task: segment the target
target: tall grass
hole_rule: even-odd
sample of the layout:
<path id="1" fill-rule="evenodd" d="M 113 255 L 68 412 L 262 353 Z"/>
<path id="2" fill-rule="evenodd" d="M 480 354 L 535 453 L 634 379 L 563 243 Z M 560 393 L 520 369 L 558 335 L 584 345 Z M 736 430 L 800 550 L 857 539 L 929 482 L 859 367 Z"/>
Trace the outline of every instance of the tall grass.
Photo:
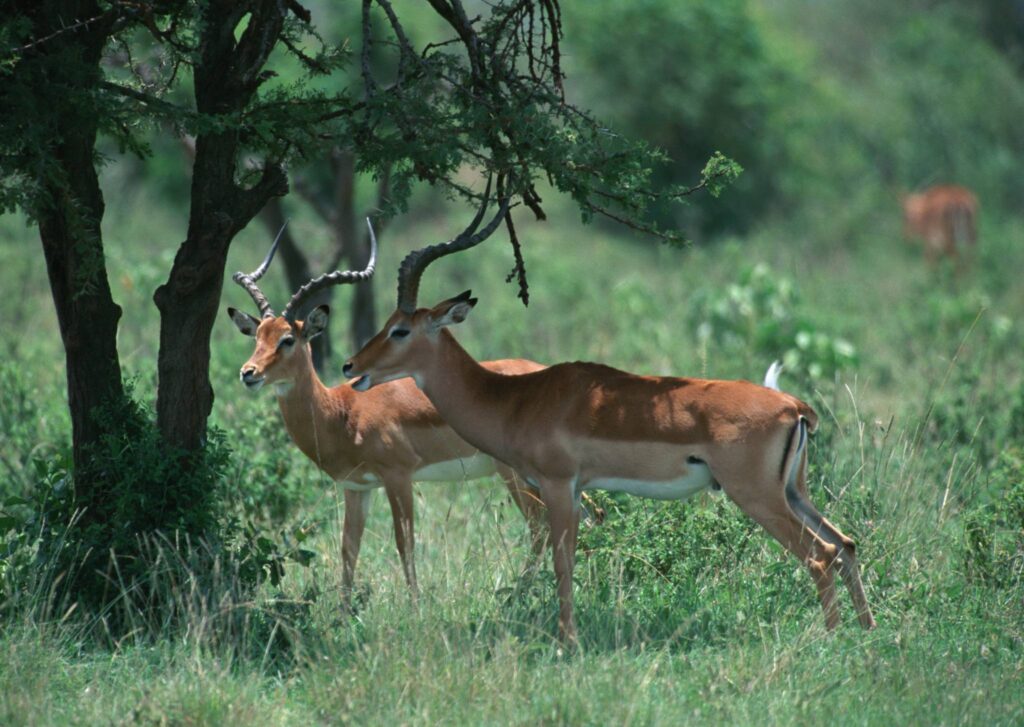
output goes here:
<path id="1" fill-rule="evenodd" d="M 217 552 L 149 543 L 150 601 L 140 603 L 128 587 L 114 606 L 130 628 L 108 636 L 101 614 L 86 617 L 42 588 L 16 591 L 0 633 L 0 724 L 449 723 L 759 723 L 842 720 L 862 723 L 1013 724 L 1024 718 L 1017 685 L 1024 674 L 1024 606 L 1021 595 L 1019 524 L 1001 507 L 1022 478 L 1009 453 L 1020 450 L 1024 405 L 1020 360 L 1024 306 L 1010 271 L 1024 268 L 1024 235 L 1018 226 L 987 216 L 983 224 L 981 260 L 965 279 L 930 270 L 898 239 L 895 221 L 849 245 L 830 245 L 779 227 L 709 248 L 678 251 L 620 239 L 558 219 L 545 226 L 522 225 L 533 300 L 526 311 L 500 282 L 511 263 L 498 241 L 440 265 L 424 282 L 424 303 L 473 287 L 482 301 L 457 335 L 478 358 L 525 356 L 548 362 L 587 358 L 642 372 L 759 379 L 774 354 L 745 344 L 700 340 L 692 313 L 694 296 L 736 285 L 742 267 L 760 261 L 799 292 L 794 313 L 816 329 L 852 342 L 858 361 L 828 377 L 785 377 L 782 385 L 815 405 L 823 422 L 811 449 L 811 497 L 858 544 L 865 583 L 880 626 L 870 634 L 858 630 L 845 592 L 843 627 L 828 635 L 805 570 L 724 499 L 706 497 L 682 505 L 610 500 L 607 522 L 585 531 L 576 587 L 582 652 L 569 656 L 556 641 L 554 580 L 546 560 L 531 577 L 525 527 L 497 482 L 425 485 L 417 489 L 417 557 L 423 594 L 411 603 L 398 563 L 383 497 L 373 504 L 357 575 L 359 594 L 353 614 L 342 609 L 340 594 L 340 494 L 282 437 L 274 401 L 241 392 L 235 373 L 252 345 L 224 321 L 215 331 L 212 377 L 217 394 L 215 420 L 228 434 L 236 455 L 226 474 L 241 512 L 285 533 L 301 526 L 317 556 L 310 568 L 291 567 L 281 585 L 244 589 L 232 568 L 196 569 L 182 552 L 216 560 Z M 34 484 L 33 456 L 47 457 L 65 436 L 59 346 L 39 269 L 14 265 L 9 272 L 27 280 L 16 313 L 0 310 L 5 330 L 32 330 L 4 370 L 2 458 L 10 474 L 3 494 L 22 494 Z M 110 241 L 115 295 L 126 304 L 127 361 L 144 387 L 155 340 L 140 251 L 115 235 Z M 453 221 L 440 218 L 395 225 L 383 251 L 382 270 L 393 269 L 406 247 L 446 236 Z M 249 260 L 265 241 L 246 235 L 236 245 L 232 259 Z M 15 260 L 14 244 L 2 243 L 0 259 Z M 382 308 L 391 303 L 385 278 Z"/>

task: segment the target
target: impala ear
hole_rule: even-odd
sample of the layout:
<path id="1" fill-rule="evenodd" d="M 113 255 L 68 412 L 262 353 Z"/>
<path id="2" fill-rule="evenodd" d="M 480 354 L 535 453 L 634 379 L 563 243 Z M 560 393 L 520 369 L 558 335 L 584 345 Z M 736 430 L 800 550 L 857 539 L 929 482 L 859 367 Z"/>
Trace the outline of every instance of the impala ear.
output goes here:
<path id="1" fill-rule="evenodd" d="M 250 337 L 254 337 L 261 321 L 246 313 L 230 307 L 226 310 L 238 329 L 245 335 Z"/>
<path id="2" fill-rule="evenodd" d="M 316 307 L 308 314 L 303 325 L 302 334 L 306 340 L 310 340 L 324 331 L 328 323 L 330 310 L 328 305 L 324 304 Z"/>
<path id="3" fill-rule="evenodd" d="M 430 320 L 432 328 L 436 329 L 464 321 L 478 300 L 470 296 L 472 292 L 467 290 L 460 295 L 442 302 L 435 306 L 430 313 Z"/>

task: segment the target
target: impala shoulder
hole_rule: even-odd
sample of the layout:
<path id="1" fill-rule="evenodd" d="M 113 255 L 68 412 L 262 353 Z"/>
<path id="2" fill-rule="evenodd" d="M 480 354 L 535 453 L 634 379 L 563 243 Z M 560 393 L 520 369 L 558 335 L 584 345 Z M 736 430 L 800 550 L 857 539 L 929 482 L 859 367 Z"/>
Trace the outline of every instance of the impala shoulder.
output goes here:
<path id="1" fill-rule="evenodd" d="M 378 420 L 383 422 L 394 423 L 400 426 L 438 427 L 445 424 L 430 401 L 411 378 L 404 378 L 377 386 L 365 392 L 357 393 L 357 398 L 376 392 L 378 398 L 372 402 Z"/>

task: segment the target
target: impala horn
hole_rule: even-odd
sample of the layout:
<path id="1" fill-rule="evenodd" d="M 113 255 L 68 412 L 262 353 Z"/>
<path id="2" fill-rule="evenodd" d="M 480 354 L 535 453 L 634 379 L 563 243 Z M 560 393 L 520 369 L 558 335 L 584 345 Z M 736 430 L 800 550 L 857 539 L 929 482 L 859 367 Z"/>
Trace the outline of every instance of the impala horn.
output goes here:
<path id="1" fill-rule="evenodd" d="M 256 283 L 266 272 L 275 254 L 288 221 L 285 221 L 277 235 L 267 255 L 261 264 L 252 272 L 247 274 L 240 271 L 231 276 L 233 281 L 245 289 L 250 295 L 258 307 L 262 318 L 273 318 L 274 314 L 269 302 Z"/>
<path id="2" fill-rule="evenodd" d="M 360 282 L 371 278 L 375 270 L 378 246 L 371 221 L 367 217 L 367 222 L 371 247 L 370 258 L 365 268 L 360 271 L 343 271 L 337 270 L 312 279 L 299 288 L 287 304 L 282 315 L 291 322 L 299 306 L 310 295 L 324 288 L 336 285 Z M 263 318 L 274 317 L 274 313 L 266 297 L 259 288 L 256 283 L 266 272 L 275 254 L 284 230 L 283 225 L 266 257 L 259 267 L 251 273 L 236 272 L 231 279 L 244 288 L 256 303 Z"/>
<path id="3" fill-rule="evenodd" d="M 360 271 L 344 271 L 336 270 L 312 279 L 298 289 L 287 304 L 282 314 L 287 320 L 292 321 L 301 303 L 314 293 L 325 288 L 337 285 L 358 283 L 370 279 L 375 271 L 377 252 L 377 240 L 370 219 L 366 218 L 371 246 L 370 257 L 365 268 Z"/>
<path id="4" fill-rule="evenodd" d="M 511 193 L 502 197 L 497 214 L 481 231 L 477 230 L 485 214 L 490 201 L 491 177 L 489 176 L 481 206 L 478 212 L 465 230 L 450 241 L 429 246 L 410 252 L 400 264 L 398 279 L 398 307 L 403 313 L 411 315 L 416 309 L 420 278 L 427 267 L 434 261 L 442 257 L 474 247 L 491 235 L 508 213 L 511 199 Z M 499 191 L 503 186 L 503 177 L 499 176 L 498 183 Z"/>

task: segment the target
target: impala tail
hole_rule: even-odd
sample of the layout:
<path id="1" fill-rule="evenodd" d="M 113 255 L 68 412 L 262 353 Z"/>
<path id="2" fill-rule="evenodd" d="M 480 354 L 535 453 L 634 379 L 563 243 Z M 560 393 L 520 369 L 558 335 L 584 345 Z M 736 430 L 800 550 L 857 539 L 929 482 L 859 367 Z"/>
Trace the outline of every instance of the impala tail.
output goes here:
<path id="1" fill-rule="evenodd" d="M 763 386 L 777 391 L 781 391 L 778 382 L 779 376 L 783 368 L 782 361 L 776 360 L 769 367 L 764 377 Z"/>

